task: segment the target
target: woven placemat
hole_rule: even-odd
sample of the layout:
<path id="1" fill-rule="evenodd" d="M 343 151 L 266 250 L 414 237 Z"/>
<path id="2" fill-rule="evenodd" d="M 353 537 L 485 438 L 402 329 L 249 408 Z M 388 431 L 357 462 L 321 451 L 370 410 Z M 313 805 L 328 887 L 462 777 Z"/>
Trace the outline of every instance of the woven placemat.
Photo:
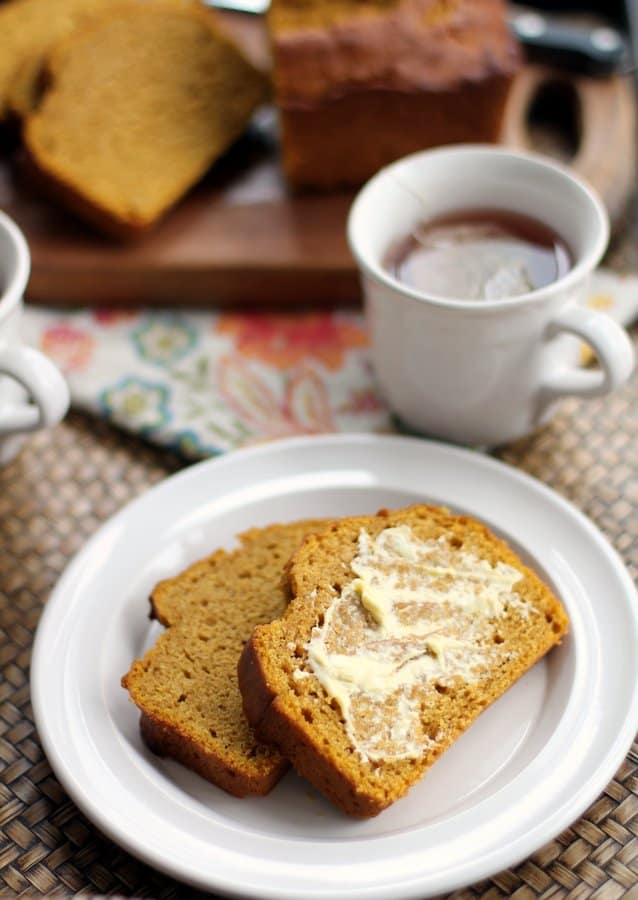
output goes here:
<path id="1" fill-rule="evenodd" d="M 180 460 L 85 416 L 73 414 L 55 430 L 32 436 L 17 460 L 0 471 L 0 863 L 0 895 L 116 895 L 165 898 L 204 896 L 146 867 L 103 837 L 67 798 L 44 757 L 34 727 L 29 695 L 29 662 L 33 636 L 43 604 L 69 559 L 104 520 L 128 501 L 181 466 Z M 566 401 L 550 425 L 537 435 L 501 451 L 498 456 L 547 483 L 589 515 L 621 554 L 635 580 L 638 575 L 638 373 L 629 385 L 611 397 L 584 402 Z M 456 899 L 474 897 L 638 897 L 638 744 L 634 748 L 604 793 L 578 822 L 519 866 L 454 895 Z"/>

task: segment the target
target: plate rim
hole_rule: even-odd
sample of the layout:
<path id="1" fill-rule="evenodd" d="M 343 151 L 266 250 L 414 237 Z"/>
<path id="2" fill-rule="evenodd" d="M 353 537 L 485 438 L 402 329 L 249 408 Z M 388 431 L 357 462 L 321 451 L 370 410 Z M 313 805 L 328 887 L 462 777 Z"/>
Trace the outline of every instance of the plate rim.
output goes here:
<path id="1" fill-rule="evenodd" d="M 54 621 L 63 602 L 64 589 L 81 573 L 84 559 L 109 530 L 116 527 L 137 508 L 147 503 L 149 494 L 156 495 L 186 479 L 198 479 L 203 471 L 302 446 L 318 449 L 352 443 L 360 445 L 404 444 L 469 461 L 520 481 L 551 504 L 556 504 L 576 519 L 611 564 L 625 595 L 638 597 L 638 592 L 620 555 L 600 529 L 570 501 L 541 481 L 508 463 L 471 449 L 410 436 L 347 433 L 341 434 L 298 436 L 266 442 L 195 463 L 167 476 L 127 503 L 103 522 L 68 562 L 52 591 L 39 620 L 33 645 L 30 682 L 31 698 L 38 737 L 54 773 L 73 801 L 92 823 L 117 844 L 147 864 L 171 877 L 200 888 L 219 891 L 228 896 L 254 896 L 278 898 L 292 896 L 276 887 L 267 886 L 257 895 L 226 881 L 212 881 L 192 873 L 177 859 L 163 860 L 139 838 L 110 820 L 93 804 L 87 792 L 78 785 L 47 727 L 41 724 L 47 721 L 41 694 L 44 653 L 41 649 L 45 642 L 50 620 Z M 605 787 L 630 749 L 638 723 L 638 683 L 633 688 L 631 707 L 625 711 L 624 726 L 616 735 L 604 758 L 606 764 L 598 766 L 596 779 L 586 781 L 590 788 L 577 804 L 570 806 L 563 816 L 542 839 L 543 843 L 550 840 L 579 818 Z M 497 867 L 483 856 L 475 860 L 472 881 L 465 876 L 450 877 L 443 888 L 437 887 L 434 893 L 461 888 L 517 864 L 541 846 L 536 840 L 508 856 L 499 855 Z M 417 885 L 411 890 L 401 889 L 397 897 L 424 897 L 432 894 Z M 359 890 L 361 897 L 386 897 L 365 886 Z M 336 896 L 329 889 L 306 894 L 313 897 Z M 635 623 L 638 627 L 638 609 L 629 606 Z"/>

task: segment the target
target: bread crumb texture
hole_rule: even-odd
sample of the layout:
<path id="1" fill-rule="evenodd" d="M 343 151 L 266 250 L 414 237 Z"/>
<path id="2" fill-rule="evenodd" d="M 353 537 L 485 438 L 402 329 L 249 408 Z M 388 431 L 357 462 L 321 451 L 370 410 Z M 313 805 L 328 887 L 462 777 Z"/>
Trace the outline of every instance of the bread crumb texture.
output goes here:
<path id="1" fill-rule="evenodd" d="M 256 629 L 241 655 L 239 678 L 246 713 L 260 737 L 278 747 L 301 774 L 350 815 L 362 817 L 374 816 L 404 794 L 489 704 L 501 695 L 566 633 L 568 622 L 565 610 L 547 586 L 506 545 L 477 520 L 423 504 L 407 509 L 342 520 L 306 539 L 288 566 L 293 599 L 280 619 Z"/>
<path id="2" fill-rule="evenodd" d="M 237 681 L 237 661 L 254 627 L 282 614 L 288 600 L 287 587 L 281 577 L 286 562 L 308 533 L 326 524 L 312 520 L 251 530 L 241 535 L 239 548 L 231 552 L 221 550 L 187 568 L 181 575 L 158 583 L 151 596 L 152 613 L 167 629 L 142 659 L 135 660 L 121 682 L 141 712 L 141 732 L 149 747 L 160 755 L 170 756 L 234 795 L 267 794 L 288 766 L 276 749 L 260 744 L 244 716 Z"/>
<path id="3" fill-rule="evenodd" d="M 268 96 L 267 81 L 216 27 L 214 17 L 197 4 L 170 2 L 131 2 L 114 4 L 113 11 L 67 38 L 51 55 L 46 66 L 47 87 L 36 110 L 25 120 L 24 139 L 32 167 L 72 209 L 117 234 L 134 234 L 150 226 L 194 184 L 243 131 L 256 107 Z"/>

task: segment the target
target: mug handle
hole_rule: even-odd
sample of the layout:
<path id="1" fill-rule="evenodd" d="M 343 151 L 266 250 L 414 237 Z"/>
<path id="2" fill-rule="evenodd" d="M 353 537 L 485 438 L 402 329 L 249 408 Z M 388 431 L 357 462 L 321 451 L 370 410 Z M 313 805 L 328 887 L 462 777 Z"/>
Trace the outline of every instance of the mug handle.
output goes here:
<path id="1" fill-rule="evenodd" d="M 604 395 L 616 389 L 628 380 L 634 368 L 634 350 L 626 330 L 605 313 L 580 306 L 573 306 L 559 312 L 548 325 L 545 336 L 550 339 L 563 332 L 568 332 L 582 339 L 593 349 L 601 371 L 588 371 L 582 368 L 573 367 L 549 376 L 541 383 L 541 400 L 544 406 L 565 395 L 588 397 Z"/>
<path id="2" fill-rule="evenodd" d="M 52 426 L 62 420 L 69 407 L 70 397 L 67 382 L 53 363 L 39 351 L 25 346 L 0 348 L 0 373 L 10 376 L 22 385 L 30 396 L 31 403 L 15 403 L 4 409 L 0 408 L 0 436 L 18 432 L 26 432 Z"/>

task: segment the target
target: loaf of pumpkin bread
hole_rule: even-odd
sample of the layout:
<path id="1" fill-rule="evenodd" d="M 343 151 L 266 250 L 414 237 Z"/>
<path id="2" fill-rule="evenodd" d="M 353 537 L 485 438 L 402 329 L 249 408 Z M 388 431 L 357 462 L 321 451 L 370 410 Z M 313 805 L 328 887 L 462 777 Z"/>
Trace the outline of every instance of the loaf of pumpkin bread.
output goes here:
<path id="1" fill-rule="evenodd" d="M 296 185 L 326 188 L 363 182 L 383 166 L 408 153 L 443 144 L 461 142 L 492 142 L 498 140 L 508 90 L 519 65 L 519 50 L 507 26 L 504 0 L 273 0 L 268 18 L 274 65 L 273 78 L 281 122 L 283 163 L 289 180 Z"/>

